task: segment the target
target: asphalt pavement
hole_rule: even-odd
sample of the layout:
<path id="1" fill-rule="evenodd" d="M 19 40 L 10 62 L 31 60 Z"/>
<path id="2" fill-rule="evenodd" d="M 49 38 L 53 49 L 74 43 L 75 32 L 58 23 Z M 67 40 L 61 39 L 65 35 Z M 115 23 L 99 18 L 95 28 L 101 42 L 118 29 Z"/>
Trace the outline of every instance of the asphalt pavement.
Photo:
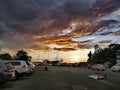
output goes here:
<path id="1" fill-rule="evenodd" d="M 35 73 L 33 75 L 26 77 L 22 77 L 18 80 L 16 81 L 12 81 L 8 82 L 5 86 L 0 87 L 0 90 L 120 90 L 120 72 L 113 72 L 108 69 L 109 70 L 103 71 L 96 71 L 88 69 L 84 67 L 58 67 L 50 66 L 48 67 L 48 71 L 45 71 L 43 66 L 38 66 L 37 68 L 36 66 Z M 100 73 L 106 76 L 107 77 L 101 80 L 97 80 L 92 78 L 87 77 L 97 72 L 101 72 Z"/>

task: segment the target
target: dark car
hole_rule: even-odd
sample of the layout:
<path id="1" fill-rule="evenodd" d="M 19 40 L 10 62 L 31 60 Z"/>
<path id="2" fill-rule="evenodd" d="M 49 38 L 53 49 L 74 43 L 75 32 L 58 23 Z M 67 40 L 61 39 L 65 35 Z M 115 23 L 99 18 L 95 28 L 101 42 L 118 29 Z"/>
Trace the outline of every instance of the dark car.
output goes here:
<path id="1" fill-rule="evenodd" d="M 4 84 L 8 81 L 10 80 L 14 80 L 15 76 L 15 72 L 14 68 L 10 63 L 2 61 L 0 61 L 0 84 Z"/>

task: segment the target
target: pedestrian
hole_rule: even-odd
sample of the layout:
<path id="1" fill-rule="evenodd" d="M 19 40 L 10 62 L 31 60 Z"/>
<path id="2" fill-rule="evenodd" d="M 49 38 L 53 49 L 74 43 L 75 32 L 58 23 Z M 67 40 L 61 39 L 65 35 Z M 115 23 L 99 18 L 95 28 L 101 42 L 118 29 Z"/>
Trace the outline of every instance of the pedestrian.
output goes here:
<path id="1" fill-rule="evenodd" d="M 44 69 L 46 70 L 44 71 L 48 71 L 48 68 L 46 64 Z"/>

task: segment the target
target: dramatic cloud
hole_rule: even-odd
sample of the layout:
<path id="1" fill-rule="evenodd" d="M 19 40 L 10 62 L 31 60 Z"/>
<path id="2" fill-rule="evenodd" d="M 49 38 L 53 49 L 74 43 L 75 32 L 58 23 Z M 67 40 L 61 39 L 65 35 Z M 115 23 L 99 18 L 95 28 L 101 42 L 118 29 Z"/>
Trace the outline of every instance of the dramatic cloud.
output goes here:
<path id="1" fill-rule="evenodd" d="M 47 46 L 50 44 L 56 44 L 62 46 L 67 46 L 69 50 L 73 50 L 70 48 L 73 47 L 77 46 L 77 42 L 72 41 L 73 38 L 76 38 L 89 35 L 116 35 L 120 35 L 120 30 L 118 29 L 120 26 L 120 19 L 115 20 L 115 19 L 106 20 L 102 20 L 101 18 L 106 17 L 115 12 L 119 10 L 120 6 L 120 0 L 0 0 L 0 38 L 1 46 L 5 46 L 5 47 L 17 49 L 22 48 L 27 48 L 36 49 L 40 48 L 45 50 L 49 50 L 50 47 Z M 81 48 L 87 48 L 87 49 L 92 47 L 92 45 L 82 44 L 78 46 Z M 65 47 L 64 49 L 56 49 L 59 50 L 67 51 Z M 46 47 L 41 47 L 43 45 Z"/>
<path id="2" fill-rule="evenodd" d="M 105 44 L 103 43 L 107 44 L 105 43 L 111 43 L 113 41 L 109 40 L 105 40 L 97 42 L 100 43 Z"/>
<path id="3" fill-rule="evenodd" d="M 74 48 L 65 47 L 61 48 L 54 48 L 54 50 L 63 51 L 64 52 L 75 51 L 77 49 Z"/>

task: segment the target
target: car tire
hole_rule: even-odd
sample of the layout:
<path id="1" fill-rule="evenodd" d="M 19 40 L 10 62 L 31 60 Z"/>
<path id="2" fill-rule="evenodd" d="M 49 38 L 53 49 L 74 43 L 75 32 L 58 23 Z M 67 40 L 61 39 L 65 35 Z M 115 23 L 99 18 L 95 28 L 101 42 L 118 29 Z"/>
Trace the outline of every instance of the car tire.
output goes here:
<path id="1" fill-rule="evenodd" d="M 19 78 L 20 77 L 18 72 L 16 70 L 15 75 L 15 79 L 13 80 L 18 80 Z"/>
<path id="2" fill-rule="evenodd" d="M 115 72 L 115 70 L 112 70 L 112 72 Z"/>

